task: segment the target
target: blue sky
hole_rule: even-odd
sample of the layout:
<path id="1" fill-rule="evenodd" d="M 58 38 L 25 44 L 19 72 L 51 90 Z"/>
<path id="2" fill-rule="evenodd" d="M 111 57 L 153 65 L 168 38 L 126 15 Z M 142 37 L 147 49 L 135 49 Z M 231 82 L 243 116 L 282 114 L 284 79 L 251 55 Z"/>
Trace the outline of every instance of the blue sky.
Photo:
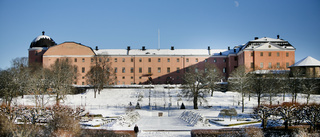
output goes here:
<path id="1" fill-rule="evenodd" d="M 59 44 L 68 41 L 74 41 L 92 47 L 99 46 L 100 49 L 124 49 L 129 46 L 134 49 L 143 47 L 156 49 L 158 46 L 158 29 L 160 29 L 161 49 L 165 49 L 173 46 L 177 49 L 184 49 L 189 48 L 194 49 L 201 48 L 206 49 L 208 45 L 213 49 L 224 49 L 228 47 L 246 43 L 256 37 L 267 37 L 276 38 L 277 34 L 282 38 L 289 41 L 296 49 L 296 61 L 308 56 L 312 56 L 320 61 L 320 46 L 319 42 L 320 30 L 320 0 L 309 0 L 305 1 L 297 0 L 190 0 L 93 0 L 60 0 L 54 1 L 44 0 L 34 1 L 0 0 L 0 69 L 10 68 L 11 60 L 17 57 L 28 57 L 28 49 L 32 40 L 44 31 Z"/>

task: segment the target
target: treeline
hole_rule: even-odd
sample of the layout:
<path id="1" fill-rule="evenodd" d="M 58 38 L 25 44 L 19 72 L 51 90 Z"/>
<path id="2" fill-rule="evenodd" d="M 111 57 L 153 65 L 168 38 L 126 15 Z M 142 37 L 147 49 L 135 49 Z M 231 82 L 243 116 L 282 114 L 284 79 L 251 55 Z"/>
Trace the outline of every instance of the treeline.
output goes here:
<path id="1" fill-rule="evenodd" d="M 58 106 L 60 101 L 64 99 L 66 94 L 71 93 L 74 89 L 72 85 L 77 79 L 78 74 L 77 71 L 77 67 L 71 64 L 71 62 L 66 59 L 59 59 L 55 61 L 52 65 L 47 68 L 42 67 L 42 65 L 33 64 L 29 66 L 27 58 L 23 57 L 24 58 L 17 58 L 12 61 L 12 67 L 0 71 L 0 98 L 2 98 L 2 103 L 7 106 L 11 106 L 12 99 L 18 96 L 22 96 L 29 94 L 34 95 L 36 107 L 44 107 L 46 103 L 45 95 L 49 95 L 55 97 L 56 103 Z"/>
<path id="2" fill-rule="evenodd" d="M 290 76 L 288 72 L 283 71 L 280 73 L 271 73 L 259 74 L 251 72 L 247 72 L 249 71 L 244 66 L 240 66 L 234 70 L 228 80 L 229 84 L 229 89 L 233 91 L 241 93 L 242 113 L 244 110 L 244 97 L 249 97 L 249 101 L 252 96 L 257 97 L 258 108 L 261 104 L 261 98 L 268 98 L 269 105 L 274 105 L 274 98 L 282 94 L 282 100 L 284 101 L 287 95 L 291 96 L 291 103 L 297 103 L 297 96 L 299 92 L 305 94 L 306 104 L 310 104 L 310 98 L 311 94 L 320 94 L 320 78 L 304 77 L 300 76 L 296 73 L 295 77 Z"/>
<path id="3" fill-rule="evenodd" d="M 262 122 L 262 127 L 265 129 L 267 127 L 268 123 L 273 123 L 267 121 L 270 120 L 275 121 L 279 120 L 283 120 L 283 124 L 285 125 L 285 129 L 288 129 L 288 127 L 294 125 L 298 125 L 306 123 L 310 125 L 310 131 L 311 129 L 315 130 L 316 126 L 319 125 L 320 121 L 320 104 L 310 104 L 288 103 L 283 103 L 279 105 L 259 105 L 261 106 L 255 108 L 253 113 L 255 118 L 260 119 Z"/>

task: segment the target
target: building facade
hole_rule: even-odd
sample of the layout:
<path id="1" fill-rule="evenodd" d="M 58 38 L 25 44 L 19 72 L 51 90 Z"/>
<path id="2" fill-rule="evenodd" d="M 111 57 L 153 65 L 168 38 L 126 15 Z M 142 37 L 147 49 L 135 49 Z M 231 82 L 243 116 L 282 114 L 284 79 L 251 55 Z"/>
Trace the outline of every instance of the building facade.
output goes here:
<path id="1" fill-rule="evenodd" d="M 219 69 L 216 71 L 221 71 L 225 78 L 229 77 L 232 71 L 241 65 L 244 65 L 252 71 L 259 70 L 270 70 L 281 69 L 288 70 L 288 66 L 294 64 L 295 54 L 295 48 L 287 41 L 280 39 L 279 36 L 275 39 L 271 38 L 256 38 L 243 45 L 236 46 L 232 49 L 229 47 L 225 49 L 212 49 L 209 47 L 206 49 L 176 49 L 172 47 L 169 49 L 148 49 L 143 46 L 139 49 L 133 49 L 129 46 L 125 49 L 98 49 L 98 46 L 94 49 L 76 42 L 66 42 L 56 45 L 54 41 L 43 33 L 43 35 L 37 37 L 32 43 L 29 49 L 29 63 L 41 63 L 44 67 L 48 67 L 55 62 L 55 60 L 63 58 L 70 60 L 72 64 L 77 66 L 79 75 L 76 85 L 87 85 L 85 76 L 86 74 L 94 63 L 94 58 L 107 58 L 102 62 L 110 63 L 110 66 L 116 75 L 116 85 L 145 84 L 151 82 L 154 84 L 181 84 L 183 81 L 182 77 L 187 68 L 193 66 L 199 70 L 204 69 L 206 64 L 213 64 Z M 37 44 L 41 41 L 46 41 L 50 44 Z"/>

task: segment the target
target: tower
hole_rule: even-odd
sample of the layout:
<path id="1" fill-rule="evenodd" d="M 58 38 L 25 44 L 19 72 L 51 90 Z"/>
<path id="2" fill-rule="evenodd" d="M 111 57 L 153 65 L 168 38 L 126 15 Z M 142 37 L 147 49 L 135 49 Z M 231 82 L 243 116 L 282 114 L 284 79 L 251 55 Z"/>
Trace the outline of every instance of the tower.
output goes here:
<path id="1" fill-rule="evenodd" d="M 43 58 L 43 54 L 52 46 L 56 45 L 55 41 L 53 39 L 46 35 L 44 31 L 42 31 L 42 35 L 41 35 L 37 37 L 31 42 L 30 47 L 28 50 L 29 52 L 28 58 L 29 60 L 29 65 L 32 65 L 37 64 L 42 65 Z"/>

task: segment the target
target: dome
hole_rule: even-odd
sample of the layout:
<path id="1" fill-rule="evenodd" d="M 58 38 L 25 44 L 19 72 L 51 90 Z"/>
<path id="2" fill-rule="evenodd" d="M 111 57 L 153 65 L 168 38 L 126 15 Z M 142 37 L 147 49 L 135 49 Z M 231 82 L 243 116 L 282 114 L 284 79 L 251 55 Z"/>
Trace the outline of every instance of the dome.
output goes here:
<path id="1" fill-rule="evenodd" d="M 45 35 L 45 34 L 44 30 L 42 33 L 43 34 L 37 37 L 31 42 L 30 47 L 30 48 L 37 47 L 44 47 L 48 48 L 52 46 L 56 45 L 55 41 L 51 38 L 49 36 Z"/>

